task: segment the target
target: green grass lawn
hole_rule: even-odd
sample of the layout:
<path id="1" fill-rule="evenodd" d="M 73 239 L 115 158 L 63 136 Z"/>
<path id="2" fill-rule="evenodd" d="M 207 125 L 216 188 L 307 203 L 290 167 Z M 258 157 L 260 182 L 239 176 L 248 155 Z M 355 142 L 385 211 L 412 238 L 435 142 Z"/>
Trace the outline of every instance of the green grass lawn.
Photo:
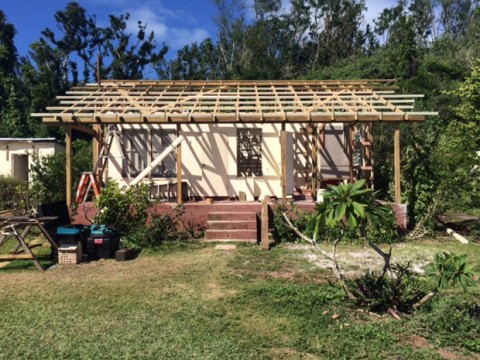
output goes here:
<path id="1" fill-rule="evenodd" d="M 261 251 L 258 246 L 239 246 L 233 251 L 220 251 L 209 245 L 194 243 L 189 245 L 170 245 L 155 253 L 145 254 L 130 262 L 101 261 L 75 266 L 62 266 L 42 273 L 30 267 L 0 269 L 0 359 L 60 359 L 142 358 L 163 359 L 399 359 L 441 359 L 440 352 L 460 359 L 477 358 L 480 351 L 480 313 L 469 316 L 457 309 L 464 302 L 479 303 L 480 291 L 478 287 L 464 294 L 460 291 L 449 291 L 441 298 L 408 318 L 398 321 L 389 316 L 378 316 L 359 311 L 346 301 L 340 289 L 329 282 L 333 280 L 329 270 L 318 268 L 304 258 L 304 250 L 281 245 L 268 252 Z M 461 247 L 457 244 L 426 241 L 400 247 L 399 252 L 435 251 L 445 247 L 456 252 L 468 252 L 475 261 L 480 260 L 480 246 L 475 244 Z M 339 319 L 331 319 L 334 314 L 340 315 Z"/>

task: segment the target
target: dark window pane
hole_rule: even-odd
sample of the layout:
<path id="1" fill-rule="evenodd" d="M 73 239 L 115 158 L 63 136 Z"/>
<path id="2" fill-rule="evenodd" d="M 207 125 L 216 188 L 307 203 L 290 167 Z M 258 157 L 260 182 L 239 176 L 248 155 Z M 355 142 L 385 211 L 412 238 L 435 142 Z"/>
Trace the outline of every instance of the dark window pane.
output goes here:
<path id="1" fill-rule="evenodd" d="M 237 176 L 262 176 L 262 157 L 261 153 L 262 135 L 261 129 L 237 129 Z"/>

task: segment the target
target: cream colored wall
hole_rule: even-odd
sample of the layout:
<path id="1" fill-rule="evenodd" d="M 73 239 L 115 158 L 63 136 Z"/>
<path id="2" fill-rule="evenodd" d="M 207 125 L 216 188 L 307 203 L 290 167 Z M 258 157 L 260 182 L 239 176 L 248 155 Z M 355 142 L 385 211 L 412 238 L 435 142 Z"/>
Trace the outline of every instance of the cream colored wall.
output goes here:
<path id="1" fill-rule="evenodd" d="M 249 201 L 258 195 L 282 197 L 281 178 L 281 163 L 280 124 L 241 124 L 236 126 L 229 124 L 181 124 L 181 130 L 185 139 L 182 143 L 182 179 L 189 183 L 189 195 L 200 196 L 238 197 L 241 190 L 245 192 Z M 262 167 L 263 177 L 237 177 L 237 128 L 261 128 L 263 141 L 262 146 Z M 294 194 L 294 185 L 301 186 L 305 185 L 306 148 L 304 144 L 298 142 L 300 131 L 303 126 L 299 124 L 288 124 L 286 128 L 287 134 L 287 194 Z M 109 160 L 108 176 L 126 185 L 122 175 L 123 158 L 120 144 L 118 140 L 113 143 Z M 131 128 L 135 129 L 146 128 L 157 129 L 161 127 L 165 129 L 176 129 L 176 125 L 124 125 L 124 128 Z M 167 180 L 158 178 L 153 180 L 158 183 Z M 149 183 L 150 179 L 146 177 L 143 182 Z"/>
<path id="2" fill-rule="evenodd" d="M 54 154 L 59 151 L 64 151 L 65 147 L 57 143 L 45 142 L 47 143 L 37 142 L 33 142 L 29 143 L 25 142 L 0 142 L 0 175 L 12 177 L 13 175 L 13 155 L 28 155 L 28 162 L 30 167 L 34 160 L 34 154 L 37 153 L 41 157 L 49 156 Z"/>

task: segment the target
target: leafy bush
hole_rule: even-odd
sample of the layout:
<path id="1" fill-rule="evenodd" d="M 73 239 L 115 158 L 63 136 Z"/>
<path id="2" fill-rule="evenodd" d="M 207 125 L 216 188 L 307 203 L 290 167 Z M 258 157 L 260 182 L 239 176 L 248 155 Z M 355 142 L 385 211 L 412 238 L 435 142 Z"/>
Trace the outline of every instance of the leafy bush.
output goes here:
<path id="1" fill-rule="evenodd" d="M 36 154 L 30 168 L 33 182 L 32 188 L 41 203 L 61 200 L 65 199 L 66 177 L 66 155 L 63 151 L 52 155 L 40 157 Z M 92 158 L 91 143 L 81 140 L 75 140 L 72 144 L 72 162 L 73 194 L 78 185 L 82 172 L 91 170 L 92 166 Z"/>
<path id="2" fill-rule="evenodd" d="M 181 209 L 176 212 L 176 216 L 172 218 L 169 214 L 163 214 L 156 212 L 148 212 L 152 204 L 149 199 L 149 189 L 147 185 L 142 185 L 131 187 L 120 187 L 114 180 L 109 180 L 101 190 L 100 196 L 96 203 L 99 210 L 95 218 L 95 222 L 100 224 L 113 225 L 121 231 L 123 243 L 127 246 L 141 248 L 152 248 L 157 247 L 166 241 L 183 240 L 191 238 L 191 234 L 187 231 L 179 231 L 179 220 L 182 214 Z"/>
<path id="3" fill-rule="evenodd" d="M 149 196 L 149 190 L 147 186 L 143 185 L 131 187 L 120 187 L 115 180 L 110 180 L 101 188 L 100 196 L 96 201 L 98 212 L 94 219 L 95 223 L 115 226 L 122 232 L 122 236 L 127 239 L 140 229 L 146 225 L 148 215 L 147 210 L 150 205 Z"/>
<path id="4" fill-rule="evenodd" d="M 0 176 L 0 210 L 10 210 L 15 215 L 29 215 L 36 211 L 38 200 L 35 192 L 31 190 L 26 182 L 16 180 L 10 177 Z"/>
<path id="5" fill-rule="evenodd" d="M 184 241 L 191 238 L 190 234 L 186 231 L 177 231 L 177 221 L 173 219 L 169 214 L 163 214 L 157 213 L 155 214 L 150 214 L 150 221 L 143 226 L 139 227 L 136 231 L 131 233 L 127 241 L 128 246 L 143 248 L 157 248 L 165 242 L 174 241 Z"/>
<path id="6" fill-rule="evenodd" d="M 435 255 L 435 261 L 429 264 L 426 269 L 427 277 L 433 281 L 437 290 L 453 287 L 461 286 L 465 293 L 467 287 L 476 285 L 474 279 L 473 266 L 468 264 L 468 254 L 457 255 L 447 252 L 440 252 Z"/>
<path id="7" fill-rule="evenodd" d="M 347 285 L 349 289 L 356 297 L 356 305 L 368 307 L 371 311 L 384 312 L 390 309 L 404 313 L 409 313 L 413 311 L 413 306 L 427 294 L 425 281 L 411 270 L 410 265 L 403 266 L 395 263 L 392 267 L 392 276 L 379 276 L 372 272 L 368 271 L 362 277 L 347 281 Z"/>
<path id="8" fill-rule="evenodd" d="M 299 238 L 298 235 L 289 227 L 285 221 L 283 214 L 287 212 L 293 213 L 293 216 L 289 216 L 292 222 L 300 231 L 308 231 L 306 230 L 312 227 L 308 225 L 312 220 L 313 215 L 305 212 L 301 210 L 294 204 L 280 203 L 282 204 L 277 205 L 274 212 L 274 228 L 273 237 L 277 243 L 286 242 L 294 242 L 300 239 Z"/>

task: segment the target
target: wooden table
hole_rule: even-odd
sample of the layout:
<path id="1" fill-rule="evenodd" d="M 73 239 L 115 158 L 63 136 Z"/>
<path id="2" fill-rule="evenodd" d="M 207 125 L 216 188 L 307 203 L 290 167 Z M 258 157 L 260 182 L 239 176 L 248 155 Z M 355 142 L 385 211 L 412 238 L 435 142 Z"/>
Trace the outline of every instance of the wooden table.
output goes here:
<path id="1" fill-rule="evenodd" d="M 6 243 L 8 239 L 15 238 L 19 244 L 17 246 L 10 255 L 0 255 L 0 261 L 27 260 L 32 260 L 37 269 L 41 271 L 45 270 L 31 249 L 33 246 L 27 244 L 25 238 L 33 228 L 38 228 L 42 234 L 52 247 L 54 251 L 58 251 L 58 247 L 57 245 L 46 230 L 43 224 L 57 219 L 57 216 L 48 216 L 35 218 L 23 216 L 12 216 L 4 217 L 0 216 L 0 226 L 1 230 L 0 237 L 0 247 Z M 18 254 L 19 250 L 24 252 L 24 254 Z"/>

